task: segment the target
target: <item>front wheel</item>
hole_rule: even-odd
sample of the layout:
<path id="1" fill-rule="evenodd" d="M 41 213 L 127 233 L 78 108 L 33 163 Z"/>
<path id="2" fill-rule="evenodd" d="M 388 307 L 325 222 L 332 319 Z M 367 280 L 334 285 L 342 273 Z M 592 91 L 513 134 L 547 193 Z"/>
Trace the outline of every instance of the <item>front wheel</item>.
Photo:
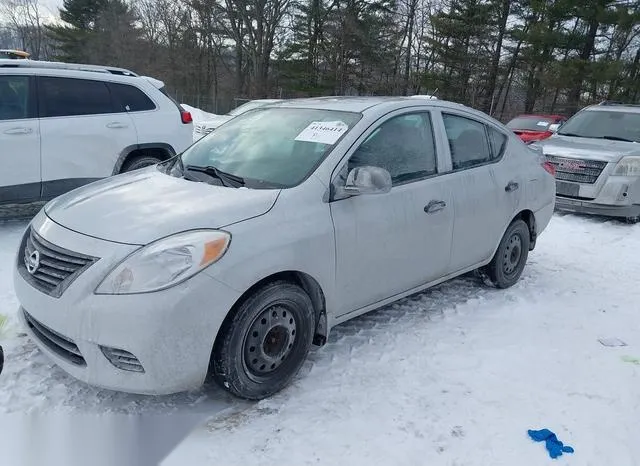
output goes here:
<path id="1" fill-rule="evenodd" d="M 519 279 L 524 269 L 527 260 L 530 247 L 530 233 L 527 224 L 522 220 L 519 219 L 512 222 L 507 229 L 492 260 L 485 270 L 489 278 L 494 285 L 499 288 L 507 288 L 513 286 Z"/>
<path id="2" fill-rule="evenodd" d="M 215 343 L 212 357 L 211 374 L 218 385 L 238 397 L 251 400 L 259 400 L 271 396 L 286 386 L 298 372 L 305 360 L 312 344 L 315 316 L 312 301 L 304 290 L 289 282 L 277 281 L 263 287 L 247 298 L 225 322 Z"/>
<path id="3" fill-rule="evenodd" d="M 151 166 L 156 165 L 161 162 L 161 159 L 153 156 L 138 156 L 140 157 L 135 157 L 125 163 L 122 168 L 121 173 L 125 173 L 144 168 Z"/>

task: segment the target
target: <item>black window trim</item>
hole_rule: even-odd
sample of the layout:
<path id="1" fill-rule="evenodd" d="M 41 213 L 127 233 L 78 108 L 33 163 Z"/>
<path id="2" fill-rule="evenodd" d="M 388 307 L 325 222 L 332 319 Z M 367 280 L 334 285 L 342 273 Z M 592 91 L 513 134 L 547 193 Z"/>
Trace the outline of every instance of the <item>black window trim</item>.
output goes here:
<path id="1" fill-rule="evenodd" d="M 22 121 L 27 120 L 38 119 L 39 112 L 38 109 L 38 96 L 36 90 L 36 84 L 35 75 L 18 73 L 7 73 L 0 76 L 15 77 L 22 77 L 27 78 L 28 92 L 28 102 L 27 115 L 25 118 L 11 119 L 0 120 L 0 122 L 17 121 Z"/>
<path id="2" fill-rule="evenodd" d="M 489 152 L 491 157 L 492 145 L 489 135 L 488 128 L 491 127 L 497 130 L 502 134 L 506 136 L 507 140 L 504 148 L 499 156 L 495 158 L 490 158 L 489 161 L 468 167 L 453 169 L 453 160 L 448 142 L 446 145 L 450 163 L 451 161 L 451 170 L 442 174 L 447 174 L 458 173 L 463 171 L 470 170 L 498 163 L 503 160 L 509 141 L 509 136 L 494 125 L 477 118 L 475 118 L 471 115 L 461 112 L 458 113 L 456 110 L 452 110 L 448 109 L 442 109 L 441 113 L 442 123 L 446 135 L 446 128 L 444 125 L 444 115 L 449 115 L 470 120 L 476 123 L 483 125 L 485 136 L 487 140 Z"/>
<path id="3" fill-rule="evenodd" d="M 74 118 L 98 116 L 111 115 L 125 113 L 127 112 L 118 111 L 117 106 L 117 101 L 112 93 L 107 81 L 98 79 L 93 79 L 82 77 L 63 76 L 55 75 L 44 74 L 40 75 L 35 75 L 35 80 L 37 91 L 37 114 L 39 119 L 62 118 Z M 112 112 L 106 113 L 94 113 L 78 115 L 44 116 L 42 103 L 44 98 L 42 83 L 41 81 L 46 78 L 54 78 L 72 80 L 77 80 L 97 82 L 102 83 L 106 88 L 110 96 L 112 108 Z"/>

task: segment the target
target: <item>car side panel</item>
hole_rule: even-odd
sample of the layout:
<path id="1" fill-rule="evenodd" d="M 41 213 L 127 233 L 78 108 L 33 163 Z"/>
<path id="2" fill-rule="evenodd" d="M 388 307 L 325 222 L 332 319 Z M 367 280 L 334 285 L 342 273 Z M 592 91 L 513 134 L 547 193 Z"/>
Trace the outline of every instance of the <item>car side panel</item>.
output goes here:
<path id="1" fill-rule="evenodd" d="M 316 178 L 312 176 L 300 186 L 282 191 L 278 199 L 270 211 L 259 217 L 237 223 L 225 228 L 232 236 L 229 252 L 213 267 L 208 268 L 205 273 L 234 289 L 242 293 L 265 278 L 278 273 L 290 271 L 303 272 L 313 278 L 323 290 L 326 301 L 328 318 L 331 322 L 331 312 L 336 306 L 334 289 L 335 285 L 335 247 L 334 234 L 328 203 L 322 202 L 322 197 L 327 187 Z"/>

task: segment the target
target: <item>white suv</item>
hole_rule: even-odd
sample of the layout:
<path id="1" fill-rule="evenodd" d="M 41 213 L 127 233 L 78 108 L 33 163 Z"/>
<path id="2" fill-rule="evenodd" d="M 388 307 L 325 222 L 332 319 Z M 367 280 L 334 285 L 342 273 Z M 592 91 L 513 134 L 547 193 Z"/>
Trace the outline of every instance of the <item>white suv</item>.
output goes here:
<path id="1" fill-rule="evenodd" d="M 139 76 L 130 71 L 117 68 L 24 60 L 0 59 L 0 200 L 0 204 L 30 202 L 50 199 L 92 181 L 157 163 L 183 151 L 191 144 L 192 116 L 165 94 L 162 82 L 152 78 Z"/>

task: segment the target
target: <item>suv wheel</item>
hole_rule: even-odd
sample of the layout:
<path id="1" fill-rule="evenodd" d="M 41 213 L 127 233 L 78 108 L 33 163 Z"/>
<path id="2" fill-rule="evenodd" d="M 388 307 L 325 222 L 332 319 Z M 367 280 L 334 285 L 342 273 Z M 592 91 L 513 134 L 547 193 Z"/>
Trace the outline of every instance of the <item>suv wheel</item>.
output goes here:
<path id="1" fill-rule="evenodd" d="M 626 223 L 632 225 L 637 223 L 640 222 L 640 217 L 628 217 L 624 220 L 626 220 Z"/>
<path id="2" fill-rule="evenodd" d="M 489 278 L 494 285 L 499 288 L 507 288 L 513 286 L 519 279 L 524 269 L 528 256 L 530 241 L 530 233 L 527 224 L 522 220 L 518 219 L 511 223 L 507 229 L 492 260 L 485 270 Z"/>
<path id="3" fill-rule="evenodd" d="M 155 165 L 161 162 L 161 159 L 153 156 L 137 156 L 125 162 L 122 168 L 121 173 L 128 172 Z"/>
<path id="4" fill-rule="evenodd" d="M 265 286 L 247 298 L 224 324 L 214 347 L 210 372 L 217 384 L 234 395 L 245 399 L 258 400 L 271 396 L 286 386 L 298 372 L 305 360 L 312 344 L 314 317 L 313 305 L 310 298 L 300 287 L 287 282 L 277 281 Z"/>

